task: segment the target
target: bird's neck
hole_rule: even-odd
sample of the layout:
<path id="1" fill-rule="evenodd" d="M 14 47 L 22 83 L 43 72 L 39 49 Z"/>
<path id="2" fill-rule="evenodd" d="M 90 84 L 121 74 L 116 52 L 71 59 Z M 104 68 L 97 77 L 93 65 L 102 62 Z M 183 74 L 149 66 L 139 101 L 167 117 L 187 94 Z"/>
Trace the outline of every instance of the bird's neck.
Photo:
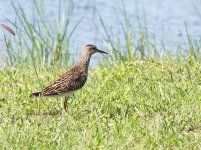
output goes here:
<path id="1" fill-rule="evenodd" d="M 91 55 L 89 53 L 83 52 L 80 58 L 78 65 L 82 67 L 87 74 L 88 74 L 88 69 L 90 61 Z"/>

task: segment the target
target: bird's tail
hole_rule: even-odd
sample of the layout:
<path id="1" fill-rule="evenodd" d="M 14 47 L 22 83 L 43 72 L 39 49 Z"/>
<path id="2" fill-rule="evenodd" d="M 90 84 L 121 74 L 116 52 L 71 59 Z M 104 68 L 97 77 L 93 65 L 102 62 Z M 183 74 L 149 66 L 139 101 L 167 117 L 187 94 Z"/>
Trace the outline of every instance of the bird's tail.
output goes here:
<path id="1" fill-rule="evenodd" d="M 42 92 L 41 94 L 41 92 L 37 92 L 30 94 L 30 98 L 36 98 L 41 97 Z"/>

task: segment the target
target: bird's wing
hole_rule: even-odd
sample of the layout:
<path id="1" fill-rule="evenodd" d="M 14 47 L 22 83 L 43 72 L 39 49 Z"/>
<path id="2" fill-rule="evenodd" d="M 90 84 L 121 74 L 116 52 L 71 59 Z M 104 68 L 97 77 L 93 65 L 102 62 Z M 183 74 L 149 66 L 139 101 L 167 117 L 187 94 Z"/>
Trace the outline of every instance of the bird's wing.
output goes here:
<path id="1" fill-rule="evenodd" d="M 51 84 L 42 91 L 42 95 L 45 96 L 54 96 L 70 92 L 81 88 L 85 83 L 87 79 L 86 75 L 81 72 L 76 72 L 70 71 L 66 73 L 59 77 L 59 79 L 55 81 L 55 82 Z"/>

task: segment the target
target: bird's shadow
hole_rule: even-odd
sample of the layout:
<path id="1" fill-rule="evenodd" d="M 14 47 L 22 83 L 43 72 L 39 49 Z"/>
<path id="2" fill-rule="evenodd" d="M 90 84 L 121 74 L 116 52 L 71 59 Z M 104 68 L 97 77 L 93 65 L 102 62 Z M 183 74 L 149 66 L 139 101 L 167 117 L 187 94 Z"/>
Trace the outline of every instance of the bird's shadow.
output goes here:
<path id="1" fill-rule="evenodd" d="M 42 111 L 38 112 L 32 112 L 34 111 L 28 112 L 25 114 L 28 116 L 53 116 L 62 115 L 62 111 L 61 110 L 57 110 L 55 111 L 41 112 Z"/>

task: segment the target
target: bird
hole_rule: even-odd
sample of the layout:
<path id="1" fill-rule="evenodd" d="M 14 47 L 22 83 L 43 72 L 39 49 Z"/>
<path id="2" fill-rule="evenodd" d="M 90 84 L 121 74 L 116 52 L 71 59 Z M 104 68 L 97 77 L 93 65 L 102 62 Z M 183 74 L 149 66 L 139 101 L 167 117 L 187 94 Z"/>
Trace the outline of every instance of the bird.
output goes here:
<path id="1" fill-rule="evenodd" d="M 51 84 L 42 90 L 38 92 L 32 93 L 30 94 L 30 98 L 50 97 L 59 97 L 63 96 L 65 97 L 64 104 L 63 103 L 65 111 L 67 111 L 68 107 L 68 103 L 67 100 L 69 95 L 82 88 L 85 84 L 87 80 L 88 76 L 88 70 L 91 57 L 93 54 L 98 53 L 108 54 L 107 52 L 100 50 L 94 45 L 92 44 L 87 44 L 84 49 L 78 62 L 78 63 L 75 64 L 73 68 L 68 71 L 60 76 L 60 77 Z"/>

